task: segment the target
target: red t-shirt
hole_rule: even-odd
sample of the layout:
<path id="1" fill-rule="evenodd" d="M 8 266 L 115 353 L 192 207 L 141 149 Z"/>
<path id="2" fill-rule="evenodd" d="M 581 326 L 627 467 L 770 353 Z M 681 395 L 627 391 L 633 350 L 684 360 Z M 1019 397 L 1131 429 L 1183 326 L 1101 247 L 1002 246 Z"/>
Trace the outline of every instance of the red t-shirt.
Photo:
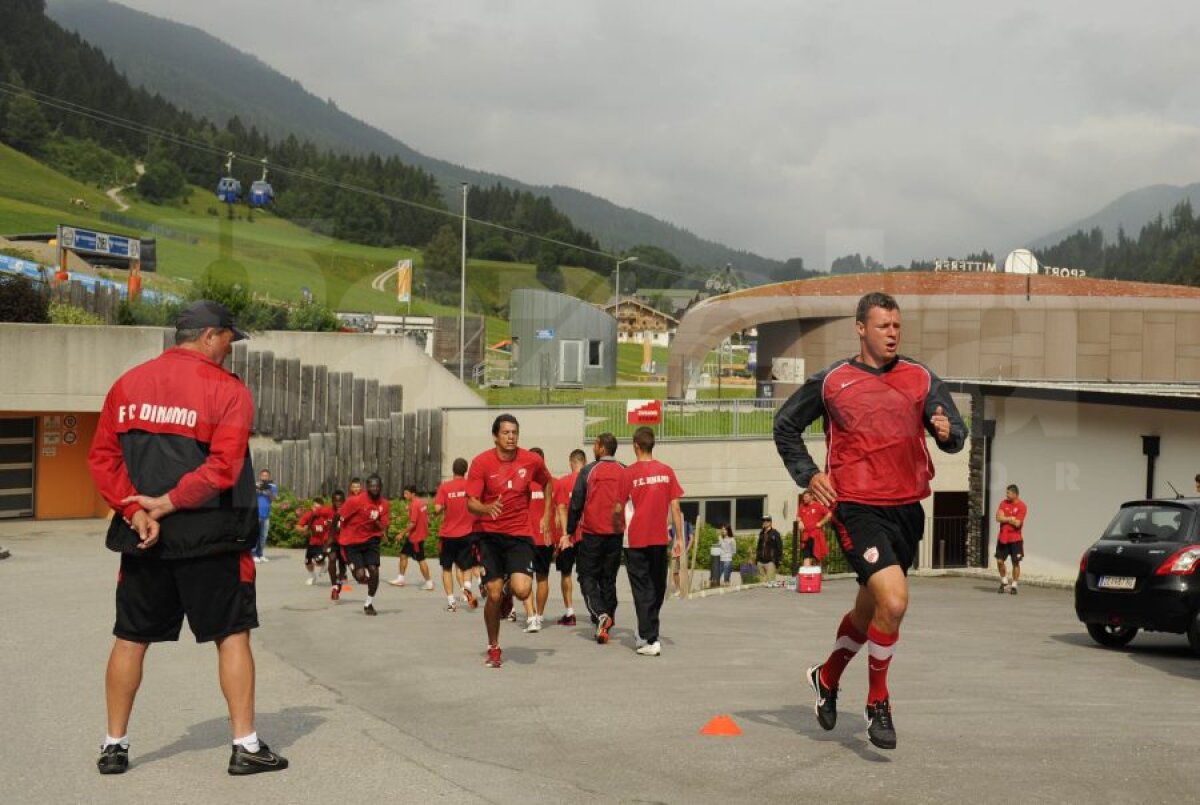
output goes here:
<path id="1" fill-rule="evenodd" d="M 662 462 L 652 459 L 647 461 L 636 461 L 624 469 L 621 486 L 621 499 L 632 501 L 633 513 L 627 528 L 629 548 L 640 548 L 659 545 L 665 546 L 669 543 L 668 522 L 671 501 L 679 498 L 684 494 L 672 468 Z"/>
<path id="2" fill-rule="evenodd" d="M 422 498 L 414 496 L 409 503 L 409 524 L 415 526 L 407 538 L 414 545 L 421 544 L 428 536 L 429 529 L 428 516 L 428 510 L 425 502 Z"/>
<path id="3" fill-rule="evenodd" d="M 555 516 L 553 522 L 556 538 L 561 538 L 560 527 L 557 516 L 557 506 L 569 507 L 571 495 L 578 476 L 578 470 L 555 480 L 553 486 L 553 504 L 555 508 Z M 572 542 L 577 543 L 582 535 L 577 527 L 576 533 L 572 537 Z"/>
<path id="4" fill-rule="evenodd" d="M 482 531 L 532 539 L 532 530 L 530 526 L 530 505 L 531 485 L 538 482 L 544 486 L 553 482 L 541 456 L 519 447 L 511 460 L 502 460 L 494 447 L 480 454 L 472 461 L 467 476 L 467 493 L 486 506 L 499 499 L 502 505 L 502 512 L 496 517 L 478 517 L 478 528 Z"/>
<path id="5" fill-rule="evenodd" d="M 625 468 L 622 464 L 609 456 L 595 462 L 587 472 L 587 485 L 585 502 L 579 527 L 583 534 L 604 535 L 620 534 L 624 531 L 623 522 L 624 516 L 623 512 L 619 515 L 622 526 L 614 531 L 614 520 L 613 513 L 617 503 L 623 503 L 625 499 L 621 494 L 621 484 Z"/>
<path id="6" fill-rule="evenodd" d="M 554 544 L 554 532 L 556 528 L 552 522 L 551 533 L 543 533 L 543 521 L 547 505 L 545 487 L 541 484 L 535 483 L 531 485 L 530 504 L 530 523 L 533 533 L 535 545 L 549 546 Z M 549 485 L 552 490 L 553 485 Z"/>
<path id="7" fill-rule="evenodd" d="M 452 539 L 466 537 L 476 530 L 476 518 L 467 508 L 466 477 L 456 477 L 439 485 L 434 500 L 434 504 L 443 508 L 443 518 L 439 533 L 439 539 Z"/>
<path id="8" fill-rule="evenodd" d="M 384 537 L 390 518 L 389 500 L 381 496 L 377 502 L 372 500 L 365 491 L 347 498 L 339 512 L 341 524 L 338 540 L 340 545 L 353 545 L 365 543 L 369 540 Z"/>
<path id="9" fill-rule="evenodd" d="M 797 510 L 797 516 L 801 524 L 801 529 L 805 535 L 810 536 L 823 530 L 818 524 L 831 512 L 826 506 L 815 499 L 810 505 L 800 504 Z"/>
<path id="10" fill-rule="evenodd" d="M 319 505 L 301 515 L 297 522 L 297 527 L 303 531 L 312 528 L 309 532 L 309 545 L 323 545 L 327 537 L 334 515 L 334 510 L 330 506 Z"/>
<path id="11" fill-rule="evenodd" d="M 1008 517 L 1015 518 L 1021 522 L 1021 527 L 1015 527 L 1007 523 L 1001 523 L 998 539 L 999 544 L 1006 544 L 1023 540 L 1023 528 L 1027 512 L 1027 506 L 1021 499 L 1011 503 L 1006 499 L 999 504 L 998 513 Z"/>

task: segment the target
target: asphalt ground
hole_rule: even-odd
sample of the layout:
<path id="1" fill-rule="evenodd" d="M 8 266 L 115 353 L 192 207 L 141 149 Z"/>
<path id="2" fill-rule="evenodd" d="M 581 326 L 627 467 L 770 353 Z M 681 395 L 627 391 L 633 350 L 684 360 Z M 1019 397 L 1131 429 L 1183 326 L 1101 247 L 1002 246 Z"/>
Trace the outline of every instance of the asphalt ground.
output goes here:
<path id="1" fill-rule="evenodd" d="M 633 654 L 633 616 L 624 579 L 613 643 L 599 647 L 584 624 L 527 635 L 507 622 L 502 629 L 503 669 L 484 668 L 482 611 L 445 613 L 442 593 L 382 586 L 376 619 L 363 616 L 359 587 L 334 604 L 326 586 L 306 587 L 299 551 L 272 550 L 257 580 L 261 628 L 255 632 L 260 736 L 292 761 L 288 771 L 234 779 L 225 774 L 230 736 L 212 646 L 196 646 L 186 629 L 180 643 L 151 648 L 131 730 L 131 769 L 123 776 L 99 777 L 93 765 L 104 730 L 103 672 L 109 648 L 117 558 L 102 546 L 102 521 L 0 523 L 0 544 L 14 553 L 0 564 L 0 712 L 6 739 L 0 758 L 0 802 L 408 802 L 668 802 L 791 801 L 814 796 L 825 802 L 1158 802 L 1195 800 L 1200 668 L 1181 635 L 1140 635 L 1126 652 L 1096 648 L 1074 616 L 1069 590 L 1025 587 L 1018 596 L 998 596 L 992 581 L 918 577 L 889 680 L 900 747 L 887 753 L 868 744 L 860 709 L 866 690 L 866 658 L 856 658 L 843 679 L 840 724 L 828 734 L 817 726 L 803 670 L 824 658 L 855 589 L 853 581 L 827 581 L 820 595 L 761 589 L 688 601 L 669 600 L 663 611 L 663 656 L 649 659 Z M 744 732 L 736 737 L 702 737 L 700 729 L 718 714 L 729 714 Z M 562 614 L 555 573 L 548 621 Z M 395 560 L 385 559 L 384 577 L 395 574 Z"/>

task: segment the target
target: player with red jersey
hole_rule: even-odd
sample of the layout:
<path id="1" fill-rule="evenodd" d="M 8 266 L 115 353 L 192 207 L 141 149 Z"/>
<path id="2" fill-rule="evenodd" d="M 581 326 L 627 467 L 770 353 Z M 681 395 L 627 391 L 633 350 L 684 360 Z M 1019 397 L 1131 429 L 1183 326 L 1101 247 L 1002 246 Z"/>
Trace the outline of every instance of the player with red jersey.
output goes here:
<path id="1" fill-rule="evenodd" d="M 617 608 L 616 581 L 619 572 L 624 524 L 623 499 L 619 496 L 624 467 L 614 457 L 618 444 L 612 433 L 601 433 L 592 447 L 595 461 L 581 470 L 572 493 L 567 526 L 569 533 L 579 528 L 582 534 L 578 547 L 578 574 L 581 591 L 596 628 L 596 642 L 607 644 Z"/>
<path id="2" fill-rule="evenodd" d="M 829 508 L 815 499 L 811 491 L 805 490 L 800 496 L 797 516 L 801 529 L 801 554 L 804 567 L 822 563 L 828 553 L 824 527 L 832 520 L 832 513 Z"/>
<path id="3" fill-rule="evenodd" d="M 553 495 L 553 486 L 536 483 L 531 485 L 530 508 L 530 525 L 533 532 L 534 548 L 534 559 L 533 564 L 535 583 L 534 594 L 525 600 L 525 608 L 527 618 L 525 632 L 532 633 L 538 632 L 544 627 L 543 618 L 549 592 L 548 576 L 550 566 L 554 559 L 555 547 L 554 518 L 548 515 L 547 508 L 553 504 L 547 502 L 547 490 Z M 534 447 L 529 450 L 544 459 L 544 453 L 540 447 Z"/>
<path id="4" fill-rule="evenodd" d="M 860 587 L 853 609 L 844 616 L 837 632 L 836 646 L 826 662 L 809 668 L 809 682 L 816 694 L 816 714 L 821 727 L 829 731 L 836 725 L 838 682 L 847 664 L 865 643 L 869 648 L 867 712 L 868 738 L 877 747 L 891 749 L 897 745 L 886 678 L 908 602 L 907 570 L 912 564 L 926 522 L 921 500 L 928 497 L 934 470 L 926 439 L 930 436 L 942 452 L 955 453 L 964 447 L 968 432 L 943 382 L 923 365 L 899 354 L 900 314 L 895 298 L 877 291 L 860 298 L 854 319 L 861 350 L 855 358 L 840 360 L 810 378 L 777 412 L 773 431 L 777 449 L 794 481 L 833 511 L 833 522 L 849 564 L 855 570 Z M 805 445 L 804 431 L 812 422 L 824 418 L 827 453 L 825 470 L 818 469 Z"/>
<path id="5" fill-rule="evenodd" d="M 364 613 L 373 616 L 377 614 L 372 602 L 379 586 L 380 547 L 390 520 L 390 503 L 382 494 L 382 482 L 380 476 L 373 474 L 367 478 L 365 492 L 349 497 L 341 507 L 339 540 L 344 549 L 347 562 L 352 565 L 355 578 L 359 583 L 367 585 L 368 593 L 364 601 Z"/>
<path id="6" fill-rule="evenodd" d="M 339 536 L 341 521 L 340 511 L 346 499 L 345 492 L 336 489 L 331 497 L 331 507 L 333 514 L 327 533 L 325 552 L 328 558 L 327 569 L 330 577 L 331 591 L 330 596 L 333 601 L 339 600 L 341 591 L 341 584 L 346 575 L 346 563 L 343 551 L 339 541 Z"/>
<path id="7" fill-rule="evenodd" d="M 388 583 L 394 586 L 404 586 L 407 567 L 410 559 L 416 560 L 424 580 L 423 590 L 431 592 L 434 588 L 424 551 L 424 543 L 429 534 L 428 509 L 425 500 L 418 496 L 415 485 L 409 484 L 404 487 L 403 495 L 408 505 L 408 524 L 405 530 L 397 577 Z"/>
<path id="8" fill-rule="evenodd" d="M 321 573 L 325 560 L 325 548 L 329 531 L 334 515 L 332 508 L 325 505 L 323 497 L 314 497 L 313 507 L 300 516 L 297 521 L 297 529 L 308 537 L 305 558 L 305 568 L 311 574 L 305 583 L 310 586 L 314 584 Z"/>
<path id="9" fill-rule="evenodd" d="M 531 577 L 533 573 L 533 538 L 529 515 L 531 484 L 550 485 L 553 481 L 541 456 L 518 447 L 519 423 L 511 414 L 500 414 L 493 422 L 492 431 L 495 447 L 480 454 L 472 461 L 467 476 L 468 510 L 479 518 L 479 543 L 487 595 L 484 615 L 488 638 L 487 665 L 498 669 L 502 663 L 501 650 L 498 644 L 500 622 L 511 610 L 513 595 L 523 601 L 531 594 Z"/>
<path id="10" fill-rule="evenodd" d="M 668 566 L 669 520 L 676 534 L 683 534 L 683 520 L 679 501 L 683 491 L 672 468 L 652 456 L 656 436 L 651 428 L 643 426 L 635 430 L 633 437 L 635 461 L 624 469 L 618 506 L 623 509 L 628 501 L 632 506 L 632 515 L 627 528 L 628 546 L 625 552 L 626 569 L 633 596 L 638 625 L 636 652 L 644 656 L 658 656 L 662 653 L 659 638 L 659 615 L 666 591 Z"/>
<path id="11" fill-rule="evenodd" d="M 434 497 L 434 512 L 443 516 L 439 534 L 439 562 L 441 566 L 443 584 L 447 599 L 446 610 L 452 612 L 458 610 L 453 587 L 454 571 L 457 568 L 464 602 L 473 610 L 477 605 L 476 598 L 471 589 L 471 570 L 474 566 L 472 534 L 476 531 L 476 518 L 467 510 L 466 474 L 468 470 L 467 461 L 462 457 L 454 459 L 452 466 L 453 477 L 439 485 Z"/>
<path id="12" fill-rule="evenodd" d="M 1020 572 L 1020 563 L 1023 558 L 1023 528 L 1027 513 L 1027 507 L 1024 501 L 1020 499 L 1018 486 L 1014 485 L 1007 485 L 1005 499 L 999 504 L 996 515 L 996 521 L 1001 524 L 995 556 L 1000 577 L 999 593 L 1008 592 L 1016 596 Z M 1006 575 L 1005 558 L 1011 558 L 1013 568 L 1011 580 Z"/>
<path id="13" fill-rule="evenodd" d="M 586 464 L 586 455 L 582 449 L 573 449 L 569 455 L 569 474 L 555 480 L 553 488 L 553 501 L 555 512 L 555 531 L 557 539 L 555 563 L 560 575 L 560 585 L 564 603 L 565 611 L 558 621 L 559 626 L 576 626 L 576 616 L 573 606 L 573 582 L 572 575 L 576 561 L 577 545 L 580 535 L 577 530 L 574 534 L 567 532 L 568 509 L 572 492 L 579 473 Z"/>

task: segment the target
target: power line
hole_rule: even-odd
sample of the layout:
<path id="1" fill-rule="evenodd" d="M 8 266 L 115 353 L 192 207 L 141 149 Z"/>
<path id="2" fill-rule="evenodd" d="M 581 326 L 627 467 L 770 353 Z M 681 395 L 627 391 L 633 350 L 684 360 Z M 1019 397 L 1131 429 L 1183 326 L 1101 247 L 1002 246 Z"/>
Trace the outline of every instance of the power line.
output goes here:
<path id="1" fill-rule="evenodd" d="M 499 223 L 470 217 L 441 208 L 323 176 L 304 170 L 272 163 L 270 170 L 301 180 L 406 206 L 460 221 L 493 229 L 616 261 L 622 259 L 620 255 L 525 231 Z M 26 96 L 44 106 L 138 133 L 159 138 L 177 145 L 217 156 L 227 156 L 228 150 L 163 129 L 98 110 L 61 98 L 0 80 L 0 93 L 15 97 Z M 691 280 L 699 279 L 691 273 L 639 260 L 639 267 L 645 268 Z M 235 155 L 234 160 L 259 165 L 261 160 Z"/>

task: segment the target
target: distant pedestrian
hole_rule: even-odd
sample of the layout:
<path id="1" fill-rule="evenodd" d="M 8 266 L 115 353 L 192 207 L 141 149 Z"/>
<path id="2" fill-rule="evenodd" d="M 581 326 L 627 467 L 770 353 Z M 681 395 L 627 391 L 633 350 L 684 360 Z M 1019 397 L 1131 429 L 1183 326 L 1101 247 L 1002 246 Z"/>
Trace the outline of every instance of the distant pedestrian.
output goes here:
<path id="1" fill-rule="evenodd" d="M 778 566 L 782 563 L 783 547 L 781 535 L 773 526 L 771 515 L 764 515 L 756 547 L 756 561 L 759 571 L 764 576 L 768 588 L 777 586 L 776 576 Z"/>
<path id="2" fill-rule="evenodd" d="M 1027 509 L 1025 502 L 1020 499 L 1017 485 L 1011 484 L 1006 487 L 1006 497 L 997 507 L 996 520 L 1000 526 L 995 556 L 1000 579 L 999 593 L 1017 594 L 1020 575 L 1020 564 L 1024 557 L 1023 527 L 1026 519 Z M 1008 577 L 1005 562 L 1006 558 L 1012 561 L 1012 576 Z"/>
<path id="3" fill-rule="evenodd" d="M 828 548 L 825 533 L 825 529 L 832 519 L 832 511 L 815 498 L 811 491 L 806 490 L 801 494 L 797 515 L 801 528 L 801 553 L 803 566 L 821 565 L 828 554 Z"/>
<path id="4" fill-rule="evenodd" d="M 728 523 L 720 526 L 721 536 L 719 542 L 722 580 L 722 584 L 726 585 L 730 584 L 734 558 L 736 554 L 736 540 Z"/>
<path id="5" fill-rule="evenodd" d="M 264 469 L 260 471 L 258 483 L 256 487 L 258 510 L 259 529 L 257 542 L 254 552 L 254 561 L 260 563 L 269 561 L 265 554 L 270 525 L 271 510 L 274 502 L 278 496 L 278 486 L 273 482 L 270 470 Z"/>

